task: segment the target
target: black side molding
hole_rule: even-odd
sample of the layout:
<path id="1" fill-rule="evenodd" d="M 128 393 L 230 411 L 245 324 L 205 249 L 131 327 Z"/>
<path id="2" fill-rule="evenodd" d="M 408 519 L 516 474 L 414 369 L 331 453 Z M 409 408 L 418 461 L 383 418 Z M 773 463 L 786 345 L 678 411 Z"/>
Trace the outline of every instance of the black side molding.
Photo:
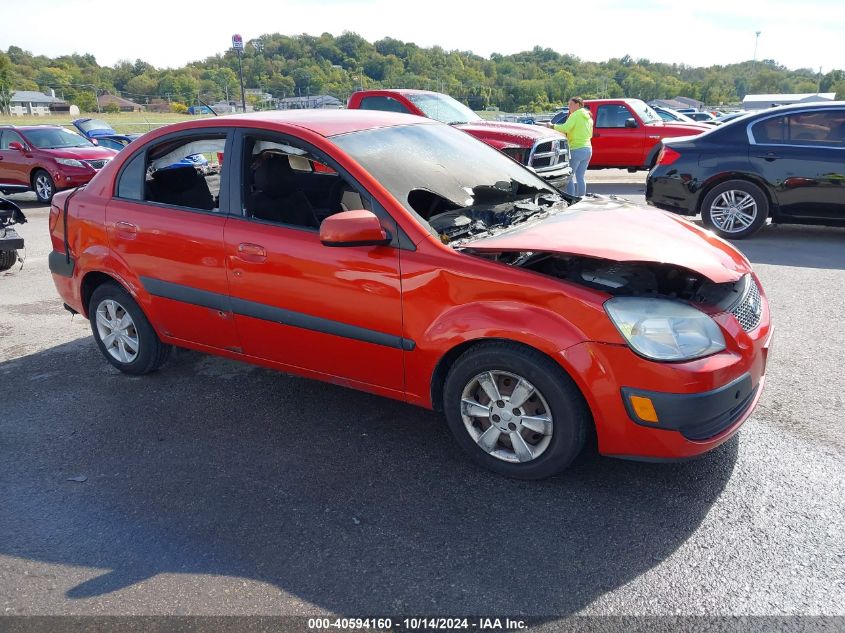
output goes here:
<path id="1" fill-rule="evenodd" d="M 56 251 L 52 251 L 48 257 L 48 262 L 51 273 L 70 278 L 73 274 L 75 267 L 75 259 L 68 257 L 63 253 L 60 253 Z"/>

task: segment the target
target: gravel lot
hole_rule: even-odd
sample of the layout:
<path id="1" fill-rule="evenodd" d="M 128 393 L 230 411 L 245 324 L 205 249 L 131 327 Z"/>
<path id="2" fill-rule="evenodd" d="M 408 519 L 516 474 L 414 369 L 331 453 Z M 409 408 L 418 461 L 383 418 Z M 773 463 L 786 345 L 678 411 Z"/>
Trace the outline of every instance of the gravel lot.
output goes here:
<path id="1" fill-rule="evenodd" d="M 0 376 L 4 389 L 4 415 L 0 416 L 0 614 L 461 614 L 559 617 L 570 614 L 729 615 L 845 615 L 845 399 L 845 329 L 841 327 L 845 273 L 845 229 L 769 226 L 757 238 L 737 244 L 754 263 L 770 298 L 776 326 L 766 391 L 755 413 L 738 437 L 703 458 L 679 464 L 653 465 L 611 460 L 587 453 L 564 475 L 539 483 L 510 481 L 477 469 L 456 447 L 439 415 L 388 400 L 190 352 L 181 352 L 158 374 L 140 378 L 123 376 L 99 357 L 86 321 L 63 311 L 47 268 L 47 209 L 19 195 L 30 222 L 19 229 L 28 243 L 25 266 L 0 274 Z M 591 190 L 643 201 L 644 175 L 612 171 L 587 174 Z"/>

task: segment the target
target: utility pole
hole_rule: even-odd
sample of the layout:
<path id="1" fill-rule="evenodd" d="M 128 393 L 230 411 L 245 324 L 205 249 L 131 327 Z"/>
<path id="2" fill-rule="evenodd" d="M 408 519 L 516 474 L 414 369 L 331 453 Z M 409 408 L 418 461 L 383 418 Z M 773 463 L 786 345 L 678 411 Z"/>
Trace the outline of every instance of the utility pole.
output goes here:
<path id="1" fill-rule="evenodd" d="M 756 71 L 756 62 L 758 45 L 759 37 L 761 33 L 761 31 L 756 31 L 754 54 L 752 65 L 752 71 Z"/>
<path id="2" fill-rule="evenodd" d="M 819 76 L 818 83 L 817 94 L 821 94 L 822 74 L 822 66 L 820 66 L 819 71 Z"/>

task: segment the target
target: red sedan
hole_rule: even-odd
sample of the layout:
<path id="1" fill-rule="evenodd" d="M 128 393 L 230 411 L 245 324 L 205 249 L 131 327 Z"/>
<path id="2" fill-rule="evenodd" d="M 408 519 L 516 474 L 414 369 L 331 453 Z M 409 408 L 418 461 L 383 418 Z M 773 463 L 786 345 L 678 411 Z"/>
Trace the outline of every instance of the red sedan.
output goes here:
<path id="1" fill-rule="evenodd" d="M 652 459 L 679 458 L 704 453 L 730 438 L 747 418 L 761 394 L 771 327 L 766 299 L 748 261 L 730 245 L 676 216 L 611 198 L 591 197 L 576 203 L 500 152 L 447 125 L 409 115 L 364 111 L 301 111 L 203 119 L 159 129 L 116 157 L 85 189 L 57 195 L 50 216 L 52 274 L 67 308 L 89 318 L 95 340 L 107 360 L 125 373 L 143 374 L 160 368 L 173 346 L 190 348 L 379 394 L 443 412 L 459 444 L 480 464 L 510 477 L 541 478 L 560 472 L 575 458 L 594 427 L 602 454 Z M 195 153 L 224 157 L 219 175 L 170 166 Z"/>

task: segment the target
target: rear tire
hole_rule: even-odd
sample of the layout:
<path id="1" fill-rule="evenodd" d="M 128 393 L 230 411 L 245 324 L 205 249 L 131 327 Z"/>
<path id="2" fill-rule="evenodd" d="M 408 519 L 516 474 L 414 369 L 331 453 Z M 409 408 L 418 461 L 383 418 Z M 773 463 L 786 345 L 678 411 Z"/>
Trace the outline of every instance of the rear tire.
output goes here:
<path id="1" fill-rule="evenodd" d="M 765 223 L 769 213 L 769 201 L 760 187 L 746 180 L 730 180 L 718 185 L 709 191 L 702 202 L 701 212 L 703 224 L 720 237 L 727 239 L 743 239 L 756 233 Z"/>
<path id="2" fill-rule="evenodd" d="M 56 191 L 56 186 L 51 176 L 46 170 L 38 169 L 32 174 L 32 188 L 39 202 L 46 204 L 50 203 Z"/>
<path id="3" fill-rule="evenodd" d="M 162 343 L 143 312 L 128 292 L 116 283 L 108 282 L 97 287 L 92 294 L 88 308 L 88 314 L 94 338 L 101 352 L 110 363 L 122 372 L 134 375 L 141 375 L 155 371 L 168 359 L 172 347 Z"/>
<path id="4" fill-rule="evenodd" d="M 591 420 L 589 410 L 578 388 L 562 368 L 540 352 L 511 343 L 493 342 L 478 344 L 460 356 L 449 371 L 444 388 L 444 410 L 448 424 L 459 445 L 479 464 L 501 475 L 521 479 L 542 479 L 559 473 L 568 467 L 583 448 Z"/>
<path id="5" fill-rule="evenodd" d="M 0 253 L 0 271 L 4 271 L 10 269 L 18 260 L 18 254 L 16 250 L 2 250 Z"/>

